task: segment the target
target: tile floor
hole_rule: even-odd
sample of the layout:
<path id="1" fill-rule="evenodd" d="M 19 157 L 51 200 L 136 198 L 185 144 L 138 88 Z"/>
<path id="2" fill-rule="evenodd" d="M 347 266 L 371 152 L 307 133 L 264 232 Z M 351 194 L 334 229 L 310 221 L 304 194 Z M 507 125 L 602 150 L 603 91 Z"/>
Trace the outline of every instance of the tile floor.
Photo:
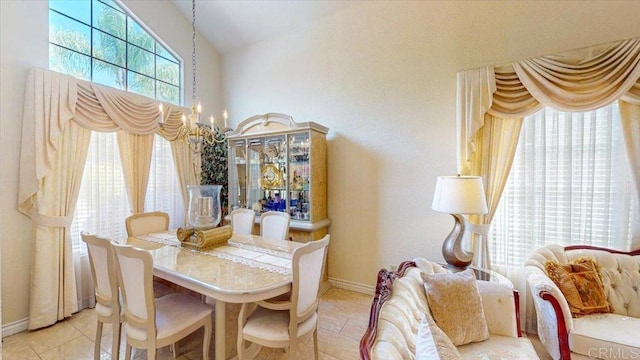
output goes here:
<path id="1" fill-rule="evenodd" d="M 93 359 L 94 340 L 96 329 L 96 318 L 94 309 L 85 309 L 72 317 L 53 326 L 36 331 L 19 333 L 5 338 L 3 344 L 2 359 L 39 360 L 71 359 L 76 360 Z M 318 338 L 320 359 L 331 360 L 344 360 L 359 359 L 359 341 L 367 325 L 371 300 L 371 296 L 331 287 L 322 297 L 319 308 L 319 323 Z M 201 330 L 177 344 L 178 360 L 202 359 L 201 344 L 198 340 L 202 335 Z M 101 345 L 101 359 L 110 359 L 111 339 L 111 325 L 105 325 Z M 287 359 L 288 355 L 280 349 L 263 348 L 256 359 L 271 360 Z M 298 348 L 298 359 L 313 359 L 312 342 L 311 338 Z M 158 351 L 158 359 L 173 359 L 167 346 Z M 134 350 L 133 359 L 146 359 L 146 352 Z M 531 339 L 540 353 L 541 346 L 535 337 Z M 122 344 L 120 358 L 124 359 L 124 346 Z M 210 351 L 210 358 L 213 359 L 213 351 Z M 551 359 L 541 355 L 541 359 Z"/>
<path id="2" fill-rule="evenodd" d="M 4 360 L 22 359 L 29 360 L 41 360 L 71 359 L 78 360 L 93 359 L 94 342 L 96 330 L 96 317 L 94 309 L 85 309 L 68 319 L 50 327 L 31 332 L 24 332 L 4 338 L 2 356 Z M 320 359 L 335 360 L 359 359 L 359 341 L 367 325 L 371 296 L 335 288 L 331 288 L 322 296 L 319 311 L 319 321 L 318 338 Z M 201 346 L 202 329 L 193 335 L 177 344 L 178 360 L 202 359 Z M 110 359 L 112 332 L 110 325 L 105 325 L 101 345 L 102 350 L 101 359 Z M 263 348 L 256 359 L 272 360 L 289 358 L 287 354 L 280 349 Z M 300 359 L 313 359 L 312 342 L 310 338 L 298 351 Z M 158 359 L 173 359 L 168 347 L 158 350 Z M 146 352 L 134 350 L 133 359 L 146 359 Z M 124 341 L 120 353 L 120 358 L 124 360 Z M 213 344 L 210 353 L 210 358 L 213 359 Z"/>

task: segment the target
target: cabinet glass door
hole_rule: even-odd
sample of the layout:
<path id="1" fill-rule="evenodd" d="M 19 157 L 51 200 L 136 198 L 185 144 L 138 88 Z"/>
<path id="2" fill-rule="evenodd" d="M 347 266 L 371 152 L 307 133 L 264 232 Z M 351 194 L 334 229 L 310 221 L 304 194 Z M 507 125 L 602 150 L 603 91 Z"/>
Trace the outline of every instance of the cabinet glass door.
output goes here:
<path id="1" fill-rule="evenodd" d="M 309 220 L 311 210 L 309 201 L 310 197 L 310 136 L 309 132 L 304 132 L 289 135 L 288 139 L 289 143 L 289 181 L 290 205 L 289 212 L 292 219 L 301 220 Z"/>
<path id="2" fill-rule="evenodd" d="M 276 136 L 253 138 L 248 140 L 249 176 L 248 180 L 250 184 L 248 198 L 252 208 L 257 212 L 261 213 L 267 211 L 277 211 L 284 212 L 288 211 L 287 204 L 288 199 L 287 188 L 287 144 L 285 135 L 278 135 Z"/>

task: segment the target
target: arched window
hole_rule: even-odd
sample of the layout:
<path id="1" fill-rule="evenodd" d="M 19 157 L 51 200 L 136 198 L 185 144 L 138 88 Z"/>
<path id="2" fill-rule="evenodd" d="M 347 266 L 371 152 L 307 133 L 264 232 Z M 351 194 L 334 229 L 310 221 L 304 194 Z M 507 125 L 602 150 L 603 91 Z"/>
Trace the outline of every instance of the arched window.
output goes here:
<path id="1" fill-rule="evenodd" d="M 181 84 L 180 74 L 181 62 L 177 56 L 156 37 L 113 0 L 49 0 L 49 13 L 50 69 L 80 78 L 176 104 L 180 104 Z"/>

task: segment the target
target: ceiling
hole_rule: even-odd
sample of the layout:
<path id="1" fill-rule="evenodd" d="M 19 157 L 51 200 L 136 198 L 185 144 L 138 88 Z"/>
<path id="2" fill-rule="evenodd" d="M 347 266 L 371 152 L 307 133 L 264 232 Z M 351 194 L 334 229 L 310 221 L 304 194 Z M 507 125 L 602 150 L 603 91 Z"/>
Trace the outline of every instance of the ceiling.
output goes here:
<path id="1" fill-rule="evenodd" d="M 295 31 L 301 31 L 317 19 L 331 14 L 354 4 L 347 0 L 248 0 L 244 1 L 234 0 L 196 0 L 196 29 L 203 36 L 221 53 L 226 53 L 280 34 Z M 192 16 L 192 2 L 188 0 L 172 0 L 175 5 L 191 22 Z"/>

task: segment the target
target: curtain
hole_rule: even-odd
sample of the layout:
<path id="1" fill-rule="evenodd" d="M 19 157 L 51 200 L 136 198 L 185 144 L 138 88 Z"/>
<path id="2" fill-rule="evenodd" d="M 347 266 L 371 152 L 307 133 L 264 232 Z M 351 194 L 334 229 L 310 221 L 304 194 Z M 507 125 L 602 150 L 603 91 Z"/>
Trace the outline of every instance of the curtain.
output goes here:
<path id="1" fill-rule="evenodd" d="M 160 131 L 158 121 L 161 114 L 158 101 L 141 96 L 103 86 L 44 69 L 32 68 L 28 73 L 25 94 L 18 195 L 18 210 L 32 219 L 34 226 L 33 236 L 35 247 L 32 269 L 30 315 L 29 330 L 50 325 L 76 311 L 78 306 L 76 296 L 75 279 L 69 230 L 79 189 L 91 131 L 121 131 L 141 137 L 152 137 L 158 131 L 167 139 L 174 142 L 178 139 L 182 113 L 187 109 L 163 103 L 165 127 Z M 137 171 L 141 161 L 133 161 L 128 164 L 132 178 L 145 181 L 143 171 Z M 186 169 L 192 161 L 187 154 L 175 159 L 177 169 Z M 133 149 L 135 141 L 127 142 L 126 148 Z M 132 207 L 140 207 L 133 201 Z"/>
<path id="2" fill-rule="evenodd" d="M 482 174 L 489 213 L 481 215 L 470 215 L 469 219 L 472 224 L 479 224 L 472 226 L 478 236 L 472 237 L 472 249 L 475 254 L 473 264 L 483 268 L 491 268 L 487 240 L 490 226 L 510 171 L 516 149 L 522 123 L 522 119 L 503 119 L 486 114 L 484 125 L 475 135 L 475 151 L 469 159 L 471 174 Z"/>
<path id="3" fill-rule="evenodd" d="M 640 249 L 640 94 L 638 94 L 636 104 L 624 101 L 619 101 L 619 105 L 623 131 L 623 136 L 630 170 L 634 194 L 634 219 L 632 219 L 632 238 L 631 249 Z"/>
<path id="4" fill-rule="evenodd" d="M 199 173 L 196 169 L 199 164 L 199 157 L 193 156 L 193 161 L 191 154 L 190 145 L 179 141 L 171 142 L 171 148 L 176 165 L 183 195 L 185 214 L 185 226 L 188 221 L 188 217 L 186 213 L 189 208 L 189 195 L 187 189 L 187 185 L 198 185 L 200 182 L 198 177 Z"/>
<path id="5" fill-rule="evenodd" d="M 63 131 L 57 152 L 51 164 L 52 170 L 44 176 L 41 187 L 34 200 L 31 214 L 35 242 L 30 293 L 30 308 L 29 329 L 36 329 L 54 323 L 67 317 L 78 310 L 75 275 L 71 239 L 69 230 L 78 195 L 87 152 L 92 131 L 83 128 L 73 122 L 68 122 Z"/>
<path id="6" fill-rule="evenodd" d="M 462 175 L 468 173 L 470 165 L 469 160 L 472 153 L 476 150 L 475 146 L 474 135 L 484 124 L 484 115 L 492 104 L 492 95 L 496 90 L 496 84 L 493 67 L 486 67 L 457 73 L 457 128 L 459 129 L 457 138 L 458 162 L 458 174 Z"/>
<path id="7" fill-rule="evenodd" d="M 144 135 L 133 134 L 122 131 L 117 131 L 117 139 L 122 166 L 130 207 L 132 213 L 137 213 L 144 212 L 144 206 L 149 176 L 154 140 L 154 134 Z"/>
<path id="8" fill-rule="evenodd" d="M 482 175 L 485 185 L 497 179 L 496 169 L 481 165 L 482 156 L 472 156 L 477 150 L 477 143 L 492 143 L 496 134 L 490 130 L 480 133 L 482 141 L 476 136 L 485 123 L 485 113 L 499 119 L 520 119 L 535 112 L 545 106 L 568 111 L 585 111 L 597 108 L 619 99 L 637 104 L 640 98 L 640 37 L 562 53 L 519 61 L 507 66 L 493 66 L 495 84 L 491 83 L 491 75 L 479 76 L 486 73 L 490 67 L 465 71 L 458 75 L 457 102 L 457 138 L 458 170 L 469 175 L 474 170 L 480 172 L 472 175 Z M 640 180 L 637 130 L 632 138 L 626 141 L 630 155 L 633 179 L 637 193 Z M 622 110 L 623 122 L 629 127 L 637 129 L 639 118 L 632 116 L 632 111 Z M 491 201 L 499 201 L 502 189 L 496 186 L 487 190 L 487 198 Z M 636 217 L 634 232 L 634 249 L 639 248 L 640 224 Z M 513 283 L 523 284 L 522 277 L 518 270 L 510 278 L 520 280 Z M 478 219 L 489 226 L 491 218 Z M 479 257 L 488 258 L 488 253 L 484 252 Z M 521 301 L 526 301 L 526 296 L 520 296 Z M 526 309 L 526 304 L 521 302 L 521 308 Z M 484 112 L 487 103 L 492 105 Z M 640 206 L 636 200 L 636 210 Z M 485 250 L 485 245 L 478 250 Z M 525 286 L 520 291 L 527 291 Z M 512 141 L 517 142 L 517 136 Z"/>

